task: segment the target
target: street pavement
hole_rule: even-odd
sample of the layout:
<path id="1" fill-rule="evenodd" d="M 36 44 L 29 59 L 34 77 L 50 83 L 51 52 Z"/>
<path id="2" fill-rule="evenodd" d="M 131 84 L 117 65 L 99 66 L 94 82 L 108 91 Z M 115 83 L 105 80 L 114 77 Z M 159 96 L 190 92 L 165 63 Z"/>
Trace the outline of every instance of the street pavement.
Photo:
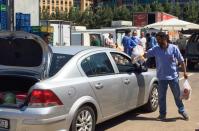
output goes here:
<path id="1" fill-rule="evenodd" d="M 188 72 L 189 76 L 189 82 L 192 88 L 192 92 L 191 99 L 190 101 L 184 101 L 184 104 L 187 111 L 190 117 L 190 120 L 188 121 L 183 120 L 181 116 L 178 113 L 177 108 L 175 104 L 173 96 L 169 88 L 167 98 L 167 120 L 163 122 L 161 121 L 157 121 L 156 118 L 159 115 L 158 110 L 156 112 L 150 113 L 144 113 L 142 110 L 138 109 L 135 110 L 105 122 L 100 124 L 96 126 L 96 131 L 199 131 L 199 71 L 195 71 L 193 72 Z M 180 83 L 181 87 L 184 80 L 181 72 L 180 74 Z"/>

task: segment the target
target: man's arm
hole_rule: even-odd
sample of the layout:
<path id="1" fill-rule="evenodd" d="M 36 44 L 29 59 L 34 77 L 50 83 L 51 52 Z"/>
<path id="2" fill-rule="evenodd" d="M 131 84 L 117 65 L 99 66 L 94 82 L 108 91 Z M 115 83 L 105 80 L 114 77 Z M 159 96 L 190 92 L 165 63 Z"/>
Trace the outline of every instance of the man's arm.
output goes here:
<path id="1" fill-rule="evenodd" d="M 188 76 L 186 70 L 186 66 L 184 61 L 180 62 L 182 69 L 184 73 L 183 76 L 184 74 L 184 79 L 188 79 Z"/>
<path id="2" fill-rule="evenodd" d="M 149 49 L 146 53 L 145 51 L 144 56 L 146 58 L 155 57 L 155 48 L 153 48 Z"/>
<path id="3" fill-rule="evenodd" d="M 181 64 L 181 67 L 184 73 L 185 74 L 183 74 L 185 79 L 188 79 L 188 76 L 186 70 L 186 65 L 184 61 L 184 59 L 182 55 L 176 45 L 175 52 L 175 56 L 180 64 Z"/>

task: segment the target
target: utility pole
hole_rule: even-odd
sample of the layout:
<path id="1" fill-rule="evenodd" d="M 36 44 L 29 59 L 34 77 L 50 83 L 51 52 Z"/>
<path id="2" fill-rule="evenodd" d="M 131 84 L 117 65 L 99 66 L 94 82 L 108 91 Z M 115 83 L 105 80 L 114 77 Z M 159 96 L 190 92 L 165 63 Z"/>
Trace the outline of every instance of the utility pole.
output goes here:
<path id="1" fill-rule="evenodd" d="M 7 26 L 8 30 L 13 31 L 14 31 L 14 0 L 7 0 L 7 17 L 8 15 L 7 20 Z"/>

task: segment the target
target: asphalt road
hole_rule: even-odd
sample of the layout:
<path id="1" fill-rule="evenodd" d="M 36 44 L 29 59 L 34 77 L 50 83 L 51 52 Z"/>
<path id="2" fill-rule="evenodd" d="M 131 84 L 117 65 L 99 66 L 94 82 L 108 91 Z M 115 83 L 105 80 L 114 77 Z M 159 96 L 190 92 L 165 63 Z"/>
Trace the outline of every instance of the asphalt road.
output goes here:
<path id="1" fill-rule="evenodd" d="M 184 101 L 184 104 L 187 111 L 190 117 L 190 120 L 188 121 L 183 120 L 179 114 L 178 113 L 176 105 L 175 105 L 173 97 L 171 92 L 169 88 L 167 98 L 167 120 L 163 122 L 161 121 L 157 121 L 156 118 L 159 115 L 158 110 L 156 112 L 150 113 L 145 113 L 140 110 L 135 110 L 115 118 L 105 122 L 98 125 L 97 126 L 96 131 L 199 131 L 199 71 L 194 71 L 196 72 L 188 72 L 189 76 L 189 81 L 192 87 L 192 91 L 191 100 L 189 101 Z M 180 75 L 180 84 L 181 86 L 184 81 L 184 80 L 181 74 Z"/>

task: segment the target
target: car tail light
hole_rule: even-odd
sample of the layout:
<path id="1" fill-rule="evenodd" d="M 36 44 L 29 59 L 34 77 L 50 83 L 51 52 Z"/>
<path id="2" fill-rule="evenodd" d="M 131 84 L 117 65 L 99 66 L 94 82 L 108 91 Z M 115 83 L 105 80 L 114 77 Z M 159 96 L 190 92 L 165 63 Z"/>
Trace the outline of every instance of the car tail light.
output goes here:
<path id="1" fill-rule="evenodd" d="M 54 106 L 63 105 L 63 104 L 55 94 L 50 90 L 42 90 L 37 89 L 33 90 L 31 94 L 29 99 L 29 103 L 28 105 L 32 107 L 49 107 Z"/>

